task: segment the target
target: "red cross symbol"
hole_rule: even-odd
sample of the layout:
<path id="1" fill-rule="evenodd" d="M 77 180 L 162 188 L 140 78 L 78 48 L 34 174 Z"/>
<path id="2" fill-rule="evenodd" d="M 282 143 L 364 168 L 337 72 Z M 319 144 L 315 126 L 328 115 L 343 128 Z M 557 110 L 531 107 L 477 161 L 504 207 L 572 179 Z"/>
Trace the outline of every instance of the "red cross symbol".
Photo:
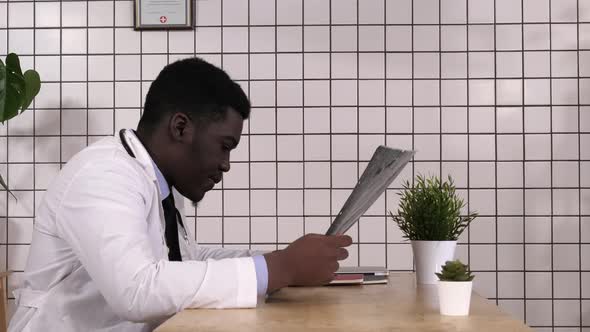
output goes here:
<path id="1" fill-rule="evenodd" d="M 160 18 L 160 22 L 162 23 L 166 23 L 167 21 L 167 17 L 165 16 L 161 16 Z"/>

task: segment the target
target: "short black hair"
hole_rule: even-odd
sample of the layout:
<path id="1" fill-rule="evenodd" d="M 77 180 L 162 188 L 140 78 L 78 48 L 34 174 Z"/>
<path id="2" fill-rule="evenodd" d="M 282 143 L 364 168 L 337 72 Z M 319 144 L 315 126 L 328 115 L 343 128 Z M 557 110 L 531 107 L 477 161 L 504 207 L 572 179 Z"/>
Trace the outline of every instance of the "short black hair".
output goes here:
<path id="1" fill-rule="evenodd" d="M 241 115 L 243 119 L 248 119 L 251 107 L 250 102 L 241 87 L 235 82 L 221 69 L 197 57 L 193 57 L 176 61 L 164 67 L 150 87 L 147 94 L 143 113 L 140 119 L 138 127 L 145 131 L 151 132 L 166 115 L 175 112 L 181 112 L 186 113 L 206 123 L 223 119 L 229 106 Z"/>

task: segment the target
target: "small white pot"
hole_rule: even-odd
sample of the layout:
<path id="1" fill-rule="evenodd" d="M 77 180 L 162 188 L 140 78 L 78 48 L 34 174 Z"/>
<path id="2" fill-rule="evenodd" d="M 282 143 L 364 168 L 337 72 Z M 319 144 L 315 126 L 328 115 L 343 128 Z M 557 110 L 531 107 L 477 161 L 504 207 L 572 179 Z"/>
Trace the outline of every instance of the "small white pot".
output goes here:
<path id="1" fill-rule="evenodd" d="M 453 260 L 456 245 L 456 241 L 417 241 L 411 240 L 416 272 L 416 279 L 418 284 L 435 284 L 438 282 L 438 278 L 435 273 L 440 272 L 442 265 L 444 265 L 446 261 Z"/>
<path id="2" fill-rule="evenodd" d="M 472 290 L 472 281 L 439 281 L 438 291 L 439 297 L 439 306 L 441 315 L 456 316 L 466 316 L 469 314 L 470 302 Z"/>

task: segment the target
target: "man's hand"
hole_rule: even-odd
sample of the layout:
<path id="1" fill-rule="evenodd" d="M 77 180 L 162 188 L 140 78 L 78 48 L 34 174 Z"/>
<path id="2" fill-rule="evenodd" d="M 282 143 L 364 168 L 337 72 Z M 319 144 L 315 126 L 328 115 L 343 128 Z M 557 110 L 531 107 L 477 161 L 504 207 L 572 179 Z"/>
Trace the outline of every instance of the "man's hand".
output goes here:
<path id="1" fill-rule="evenodd" d="M 352 244 L 352 238 L 346 235 L 330 236 L 315 234 L 308 234 L 298 239 L 292 243 L 285 249 L 269 253 L 264 255 L 267 263 L 269 279 L 268 286 L 268 293 L 289 285 L 312 286 L 325 284 L 334 279 L 334 273 L 339 267 L 338 261 L 348 258 L 348 251 L 344 248 Z"/>

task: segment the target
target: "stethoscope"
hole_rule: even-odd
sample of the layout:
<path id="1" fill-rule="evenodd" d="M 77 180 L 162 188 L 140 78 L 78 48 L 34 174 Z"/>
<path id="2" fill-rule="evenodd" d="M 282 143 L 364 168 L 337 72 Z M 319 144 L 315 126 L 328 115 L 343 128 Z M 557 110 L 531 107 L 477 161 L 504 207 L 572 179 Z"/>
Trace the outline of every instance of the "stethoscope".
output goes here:
<path id="1" fill-rule="evenodd" d="M 119 132 L 119 137 L 123 146 L 126 151 L 131 157 L 136 158 L 135 154 L 134 153 L 131 149 L 126 139 L 125 134 L 125 130 L 127 129 L 121 129 Z M 180 212 L 177 208 L 175 208 L 177 221 L 180 225 L 183 231 L 183 236 L 184 240 L 188 242 L 188 235 L 186 230 L 183 224 Z"/>

